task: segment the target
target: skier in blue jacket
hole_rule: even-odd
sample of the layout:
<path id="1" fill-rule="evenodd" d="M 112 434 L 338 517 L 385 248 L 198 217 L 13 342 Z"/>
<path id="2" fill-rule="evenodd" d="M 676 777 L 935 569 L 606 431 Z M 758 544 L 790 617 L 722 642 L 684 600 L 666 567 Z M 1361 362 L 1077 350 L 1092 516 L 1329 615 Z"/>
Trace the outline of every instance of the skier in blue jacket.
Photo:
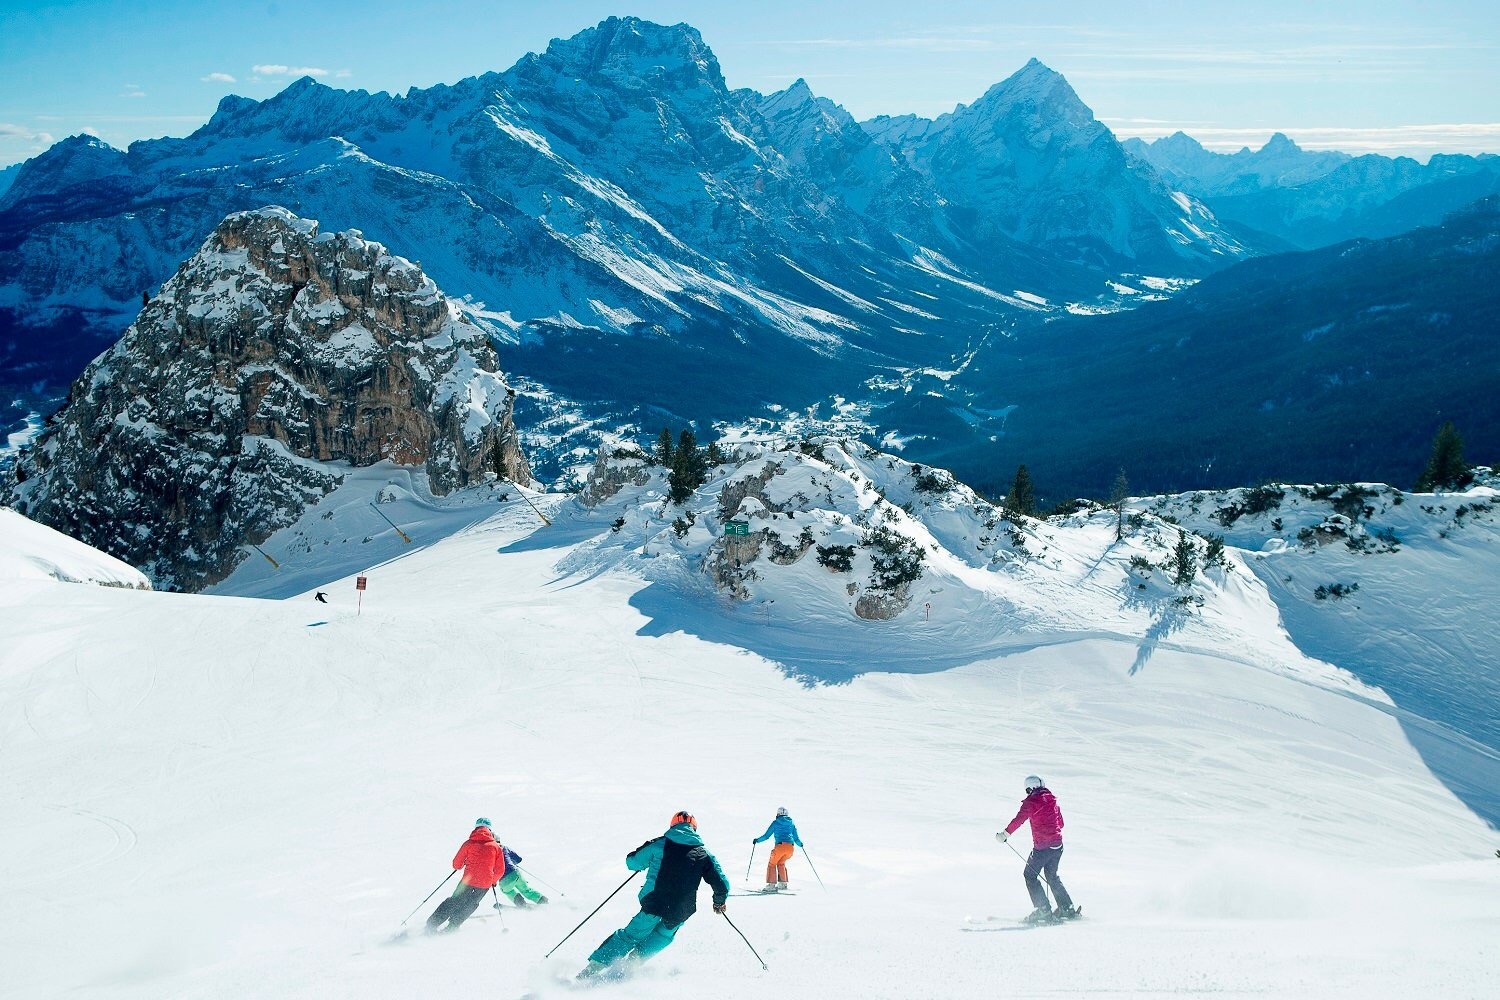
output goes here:
<path id="1" fill-rule="evenodd" d="M 774 837 L 774 845 L 768 861 L 764 892 L 785 891 L 788 887 L 787 863 L 794 854 L 794 849 L 803 846 L 794 823 L 785 806 L 777 809 L 776 817 L 761 836 L 753 840 L 752 846 Z"/>
<path id="2" fill-rule="evenodd" d="M 672 816 L 670 827 L 663 836 L 647 842 L 625 857 L 627 868 L 648 873 L 639 895 L 641 911 L 623 928 L 610 935 L 589 957 L 588 965 L 578 976 L 586 980 L 609 972 L 628 957 L 642 962 L 669 946 L 682 924 L 696 911 L 699 882 L 707 882 L 713 890 L 714 913 L 726 913 L 729 884 L 719 864 L 698 835 L 696 818 L 684 810 Z"/>

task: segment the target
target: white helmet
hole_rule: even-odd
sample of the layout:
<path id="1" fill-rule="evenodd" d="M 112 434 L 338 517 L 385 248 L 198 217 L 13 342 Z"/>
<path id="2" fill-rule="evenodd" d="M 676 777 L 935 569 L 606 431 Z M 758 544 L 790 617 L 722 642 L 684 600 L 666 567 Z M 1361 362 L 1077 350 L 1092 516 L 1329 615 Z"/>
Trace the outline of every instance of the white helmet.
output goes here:
<path id="1" fill-rule="evenodd" d="M 782 806 L 777 809 L 776 815 L 779 817 L 785 817 L 789 815 L 787 807 Z"/>
<path id="2" fill-rule="evenodd" d="M 1030 775 L 1025 778 L 1024 784 L 1025 790 L 1028 794 L 1033 791 L 1039 788 L 1045 787 L 1045 783 L 1043 782 L 1042 778 L 1036 775 Z"/>

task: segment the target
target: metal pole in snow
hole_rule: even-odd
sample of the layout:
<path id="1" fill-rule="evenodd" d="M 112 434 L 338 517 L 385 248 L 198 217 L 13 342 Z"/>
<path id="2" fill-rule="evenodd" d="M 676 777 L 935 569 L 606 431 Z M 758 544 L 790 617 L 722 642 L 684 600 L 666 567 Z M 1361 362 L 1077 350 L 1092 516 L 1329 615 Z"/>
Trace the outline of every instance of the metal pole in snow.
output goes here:
<path id="1" fill-rule="evenodd" d="M 410 544 L 412 540 L 407 534 L 380 510 L 373 502 L 368 505 L 384 520 L 394 528 L 405 544 Z"/>
<path id="2" fill-rule="evenodd" d="M 266 559 L 275 569 L 279 570 L 279 563 L 262 549 L 253 543 L 249 543 L 252 547 Z"/>

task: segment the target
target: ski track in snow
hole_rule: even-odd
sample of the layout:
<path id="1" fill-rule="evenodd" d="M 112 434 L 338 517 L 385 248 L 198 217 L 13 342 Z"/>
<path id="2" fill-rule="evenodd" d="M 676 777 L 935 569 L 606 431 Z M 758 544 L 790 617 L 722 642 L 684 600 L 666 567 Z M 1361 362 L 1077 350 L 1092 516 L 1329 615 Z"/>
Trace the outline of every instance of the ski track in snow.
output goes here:
<path id="1" fill-rule="evenodd" d="M 349 576 L 324 585 L 332 604 L 138 592 L 34 579 L 0 579 L 7 642 L 0 654 L 0 885 L 6 996 L 153 997 L 563 997 L 588 951 L 635 910 L 627 889 L 548 961 L 540 957 L 624 878 L 623 853 L 661 832 L 672 810 L 691 807 L 737 890 L 743 889 L 747 845 L 781 803 L 790 806 L 828 889 L 817 889 L 800 851 L 791 864 L 797 896 L 772 905 L 731 900 L 730 914 L 771 967 L 766 973 L 706 903 L 670 949 L 626 980 L 588 988 L 597 997 L 883 997 L 1476 997 L 1493 990 L 1500 873 L 1486 827 L 1430 774 L 1387 705 L 1369 693 L 1257 664 L 1258 654 L 1193 630 L 1157 644 L 1140 671 L 1141 637 L 1121 628 L 1037 636 L 928 674 L 865 673 L 838 685 L 804 685 L 755 652 L 678 629 L 655 635 L 633 604 L 646 582 L 602 566 L 560 575 L 556 564 L 586 533 L 560 521 L 555 535 L 514 499 L 447 538 L 378 559 L 360 615 Z M 459 934 L 384 947 L 400 920 L 445 875 L 452 852 L 481 813 L 554 886 L 553 906 L 470 922 Z M 1019 777 L 1035 769 L 1056 789 L 1068 820 L 1063 877 L 1089 918 L 1027 934 L 960 933 L 975 914 L 1010 920 L 1028 911 L 1017 858 L 992 838 L 1019 804 Z M 974 633 L 959 619 L 923 633 L 960 649 Z M 327 567 L 364 570 L 328 545 Z"/>

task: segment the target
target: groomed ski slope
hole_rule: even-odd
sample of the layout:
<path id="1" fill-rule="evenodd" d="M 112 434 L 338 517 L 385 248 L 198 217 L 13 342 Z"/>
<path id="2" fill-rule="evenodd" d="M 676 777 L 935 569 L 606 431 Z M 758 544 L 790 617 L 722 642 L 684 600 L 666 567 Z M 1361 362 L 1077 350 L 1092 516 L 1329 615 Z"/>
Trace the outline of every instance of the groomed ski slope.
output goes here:
<path id="1" fill-rule="evenodd" d="M 742 885 L 750 843 L 783 803 L 795 816 L 829 891 L 818 891 L 801 856 L 792 863 L 796 898 L 732 899 L 730 914 L 771 965 L 764 973 L 732 931 L 703 907 L 671 948 L 629 981 L 588 991 L 600 997 L 1397 997 L 1491 997 L 1500 965 L 1500 872 L 1490 831 L 1431 775 L 1381 704 L 1325 685 L 1325 667 L 1266 669 L 1187 631 L 1137 667 L 1140 640 L 1053 635 L 1022 651 L 921 675 L 866 674 L 840 686 L 805 687 L 763 657 L 675 632 L 652 638 L 630 600 L 644 581 L 622 570 L 564 574 L 555 567 L 580 534 L 561 529 L 549 548 L 528 509 L 513 501 L 489 520 L 375 570 L 358 618 L 351 579 L 328 586 L 333 604 L 139 592 L 33 579 L 0 578 L 6 641 L 0 654 L 0 921 L 6 997 L 444 997 L 560 995 L 592 946 L 635 911 L 624 892 L 548 962 L 540 956 L 626 876 L 621 855 L 663 830 L 674 809 L 690 808 L 733 881 Z M 543 879 L 567 892 L 553 908 L 474 920 L 452 937 L 386 946 L 401 919 L 448 872 L 448 859 L 481 813 Z M 1011 930 L 1027 907 L 1016 857 L 994 841 L 1032 770 L 1046 776 L 1067 814 L 1065 878 L 1088 918 L 1069 927 Z"/>

